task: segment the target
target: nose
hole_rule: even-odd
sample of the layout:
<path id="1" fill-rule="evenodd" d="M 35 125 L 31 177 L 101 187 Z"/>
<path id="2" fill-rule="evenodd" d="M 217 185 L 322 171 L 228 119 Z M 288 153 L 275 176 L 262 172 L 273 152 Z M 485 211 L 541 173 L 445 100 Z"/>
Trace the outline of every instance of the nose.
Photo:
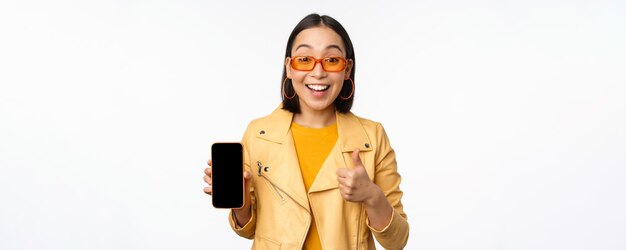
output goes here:
<path id="1" fill-rule="evenodd" d="M 314 67 L 309 74 L 310 75 L 317 78 L 320 78 L 325 76 L 326 72 L 323 68 L 322 63 L 320 62 L 316 62 Z"/>

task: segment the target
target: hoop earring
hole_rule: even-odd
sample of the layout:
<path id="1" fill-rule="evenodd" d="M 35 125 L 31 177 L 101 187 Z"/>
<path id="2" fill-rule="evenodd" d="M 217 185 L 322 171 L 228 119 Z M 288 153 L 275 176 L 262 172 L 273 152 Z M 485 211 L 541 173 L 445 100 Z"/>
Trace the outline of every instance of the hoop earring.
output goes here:
<path id="1" fill-rule="evenodd" d="M 289 78 L 285 78 L 283 81 L 282 87 L 282 91 L 283 95 L 286 99 L 291 100 L 296 96 L 295 90 L 294 89 L 294 94 L 290 97 L 288 97 L 286 93 L 285 88 L 286 80 Z"/>
<path id="2" fill-rule="evenodd" d="M 352 90 L 349 96 L 347 97 L 342 97 L 340 94 L 339 97 L 340 98 L 343 100 L 347 100 L 349 99 L 353 96 L 355 89 L 355 85 L 352 79 L 351 78 L 347 79 L 350 80 L 350 81 L 352 85 Z"/>

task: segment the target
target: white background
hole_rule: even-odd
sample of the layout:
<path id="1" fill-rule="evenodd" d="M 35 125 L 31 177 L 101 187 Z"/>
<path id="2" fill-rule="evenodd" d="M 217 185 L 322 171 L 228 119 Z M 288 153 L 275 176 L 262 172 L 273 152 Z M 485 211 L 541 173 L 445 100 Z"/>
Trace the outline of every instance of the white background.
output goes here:
<path id="1" fill-rule="evenodd" d="M 6 1 L 0 2 L 0 249 L 246 249 L 252 242 L 236 236 L 228 227 L 226 211 L 212 208 L 209 196 L 204 194 L 202 178 L 211 142 L 240 140 L 248 121 L 271 112 L 280 103 L 280 79 L 285 46 L 290 31 L 302 17 L 312 12 L 333 16 L 347 28 L 356 49 L 356 97 L 353 113 L 383 123 L 397 153 L 411 235 L 406 249 L 626 249 L 626 1 L 387 1 L 286 1 L 282 2 L 254 1 L 234 3 L 185 0 L 169 1 Z"/>

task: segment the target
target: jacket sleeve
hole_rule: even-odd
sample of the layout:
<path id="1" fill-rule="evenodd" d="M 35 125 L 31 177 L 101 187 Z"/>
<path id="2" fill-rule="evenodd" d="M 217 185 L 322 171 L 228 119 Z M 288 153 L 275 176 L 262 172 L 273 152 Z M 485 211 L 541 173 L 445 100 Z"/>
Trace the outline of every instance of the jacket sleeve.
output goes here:
<path id="1" fill-rule="evenodd" d="M 251 217 L 249 221 L 242 227 L 239 227 L 236 222 L 235 213 L 231 210 L 229 214 L 229 222 L 232 229 L 240 236 L 249 239 L 253 239 L 255 235 L 256 217 L 256 212 L 255 205 L 252 205 Z"/>
<path id="2" fill-rule="evenodd" d="M 249 239 L 253 239 L 255 234 L 256 224 L 256 217 L 257 219 L 256 210 L 256 201 L 253 182 L 249 191 L 251 195 L 251 200 L 248 202 L 251 202 L 251 217 L 249 221 L 242 227 L 237 226 L 235 215 L 231 208 L 229 215 L 229 223 L 232 229 L 240 236 Z M 250 156 L 249 150 L 250 140 L 251 139 L 249 131 L 250 131 L 250 124 L 243 136 L 242 143 L 244 150 L 244 161 L 245 169 L 254 175 L 254 171 L 251 171 Z"/>
<path id="3" fill-rule="evenodd" d="M 376 134 L 377 144 L 375 159 L 375 171 L 374 183 L 380 187 L 389 202 L 393 208 L 393 214 L 389 224 L 381 230 L 376 230 L 370 226 L 368 220 L 367 225 L 379 243 L 386 249 L 402 249 L 407 244 L 409 233 L 409 225 L 407 220 L 407 216 L 404 212 L 401 200 L 403 193 L 399 188 L 401 181 L 401 177 L 397 171 L 397 165 L 394 151 L 391 147 L 388 137 L 381 124 L 377 124 Z"/>

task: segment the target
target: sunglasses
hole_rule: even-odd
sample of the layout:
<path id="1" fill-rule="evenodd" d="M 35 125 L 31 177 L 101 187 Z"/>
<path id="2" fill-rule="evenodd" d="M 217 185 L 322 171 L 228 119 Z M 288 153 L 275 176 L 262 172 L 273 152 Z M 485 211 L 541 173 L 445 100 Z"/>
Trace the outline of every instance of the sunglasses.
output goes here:
<path id="1" fill-rule="evenodd" d="M 341 71 L 345 69 L 347 64 L 347 59 L 340 57 L 328 57 L 320 59 L 317 59 L 311 56 L 292 56 L 291 59 L 291 67 L 296 70 L 305 71 L 312 71 L 317 63 L 321 63 L 323 69 L 327 72 L 337 72 Z"/>

